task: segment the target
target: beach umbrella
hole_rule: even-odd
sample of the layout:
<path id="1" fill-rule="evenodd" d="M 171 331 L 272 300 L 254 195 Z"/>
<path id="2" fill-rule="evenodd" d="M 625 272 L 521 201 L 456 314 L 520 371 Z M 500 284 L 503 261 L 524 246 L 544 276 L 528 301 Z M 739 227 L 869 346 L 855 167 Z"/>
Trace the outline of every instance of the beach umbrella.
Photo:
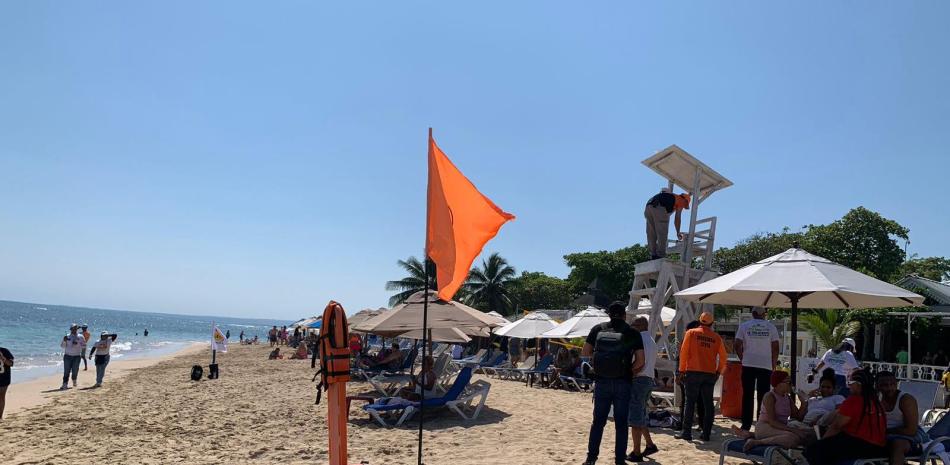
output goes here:
<path id="1" fill-rule="evenodd" d="M 321 319 L 321 317 L 312 316 L 314 317 L 304 318 L 297 321 L 288 326 L 289 328 L 298 327 L 309 327 L 309 325 Z"/>
<path id="2" fill-rule="evenodd" d="M 511 321 L 505 318 L 499 313 L 495 311 L 491 311 L 486 313 L 486 314 L 496 318 L 501 324 L 502 326 L 511 323 Z"/>
<path id="3" fill-rule="evenodd" d="M 652 302 L 648 299 L 641 299 L 639 302 L 638 307 L 635 314 L 637 317 L 642 316 L 649 320 L 652 309 Z M 676 314 L 676 310 L 665 306 L 661 310 L 661 319 L 664 325 L 669 325 L 673 320 Z"/>
<path id="4" fill-rule="evenodd" d="M 305 325 L 305 327 L 312 329 L 320 329 L 322 326 L 322 320 L 318 320 Z"/>
<path id="5" fill-rule="evenodd" d="M 356 325 L 352 330 L 376 334 L 386 337 L 396 336 L 412 330 L 423 330 L 423 318 L 424 292 L 420 291 L 412 295 L 402 304 L 398 305 L 391 310 Z M 428 290 L 428 315 L 426 328 L 430 329 L 451 328 L 472 328 L 476 330 L 501 326 L 497 320 L 480 311 L 455 301 L 449 301 L 439 300 L 435 292 Z"/>
<path id="6" fill-rule="evenodd" d="M 597 325 L 611 320 L 605 311 L 594 307 L 590 307 L 579 312 L 572 317 L 540 335 L 541 338 L 568 338 L 584 337 L 588 336 L 592 328 Z"/>
<path id="7" fill-rule="evenodd" d="M 495 336 L 500 336 L 527 339 L 539 338 L 544 333 L 552 329 L 558 325 L 548 315 L 542 312 L 533 312 L 516 321 L 503 326 L 494 332 Z"/>
<path id="8" fill-rule="evenodd" d="M 348 318 L 348 322 L 351 328 L 380 314 L 389 310 L 385 308 L 380 308 L 375 310 L 366 308 L 360 311 L 349 317 Z"/>
<path id="9" fill-rule="evenodd" d="M 466 343 L 472 340 L 464 331 L 458 328 L 440 328 L 438 329 L 432 329 L 430 332 L 429 341 L 451 343 Z M 419 340 L 423 339 L 422 329 L 418 329 L 401 334 L 397 337 Z"/>
<path id="10" fill-rule="evenodd" d="M 676 293 L 675 297 L 697 303 L 745 306 L 754 306 L 791 309 L 791 379 L 795 382 L 797 347 L 797 321 L 799 308 L 824 309 L 850 309 L 919 306 L 923 304 L 924 297 L 899 287 L 876 279 L 800 249 L 797 244 L 793 248 L 735 271 Z"/>

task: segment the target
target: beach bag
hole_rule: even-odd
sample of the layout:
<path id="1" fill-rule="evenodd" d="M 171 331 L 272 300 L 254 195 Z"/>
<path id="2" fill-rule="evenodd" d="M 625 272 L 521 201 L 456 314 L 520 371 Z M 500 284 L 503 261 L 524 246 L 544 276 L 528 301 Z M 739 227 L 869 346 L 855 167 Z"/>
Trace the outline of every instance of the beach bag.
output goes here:
<path id="1" fill-rule="evenodd" d="M 317 386 L 317 393 L 316 404 L 320 403 L 323 391 L 327 390 L 330 384 L 350 381 L 350 359 L 351 351 L 349 345 L 349 333 L 347 320 L 343 307 L 335 301 L 330 301 L 323 313 L 322 326 L 318 341 L 318 355 L 320 362 L 320 368 L 314 376 L 314 381 L 319 375 L 321 378 Z"/>
<path id="2" fill-rule="evenodd" d="M 628 376 L 630 369 L 628 360 L 629 350 L 623 343 L 623 334 L 615 329 L 608 323 L 603 323 L 595 341 L 592 367 L 595 378 L 606 379 L 619 379 Z"/>
<path id="3" fill-rule="evenodd" d="M 200 381 L 203 376 L 203 368 L 199 365 L 195 365 L 192 367 L 191 374 L 191 379 L 194 381 Z"/>

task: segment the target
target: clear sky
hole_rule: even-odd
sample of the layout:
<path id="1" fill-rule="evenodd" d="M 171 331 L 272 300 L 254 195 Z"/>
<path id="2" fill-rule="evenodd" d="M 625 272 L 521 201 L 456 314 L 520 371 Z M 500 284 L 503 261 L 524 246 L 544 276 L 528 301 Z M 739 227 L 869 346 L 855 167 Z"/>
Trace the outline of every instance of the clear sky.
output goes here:
<path id="1" fill-rule="evenodd" d="M 487 196 L 517 216 L 486 249 L 504 255 L 515 267 L 565 277 L 564 253 L 618 248 L 643 241 L 643 203 L 665 183 L 639 161 L 675 142 L 736 183 L 711 197 L 699 211 L 719 217 L 718 244 L 728 246 L 753 233 L 832 221 L 858 205 L 873 209 L 911 229 L 910 253 L 950 256 L 947 179 L 950 168 L 950 3 L 943 1 L 735 2 L 228 2 L 4 2 L 0 7 L 0 290 L 1 299 L 138 310 L 291 319 L 319 312 L 331 297 L 351 311 L 386 305 L 385 281 L 403 276 L 395 260 L 423 253 L 426 133 L 431 125 L 440 145 Z"/>

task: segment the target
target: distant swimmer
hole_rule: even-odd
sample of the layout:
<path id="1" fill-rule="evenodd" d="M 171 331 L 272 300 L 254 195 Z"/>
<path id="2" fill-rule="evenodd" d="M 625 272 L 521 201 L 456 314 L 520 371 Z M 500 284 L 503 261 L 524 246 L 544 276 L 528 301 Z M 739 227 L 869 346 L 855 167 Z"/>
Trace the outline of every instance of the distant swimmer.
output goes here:
<path id="1" fill-rule="evenodd" d="M 6 348 L 0 346 L 0 419 L 2 421 L 5 404 L 5 398 L 8 387 L 11 383 L 11 370 L 14 363 L 14 357 L 10 351 Z"/>
<path id="2" fill-rule="evenodd" d="M 148 329 L 146 328 L 145 327 L 143 334 L 144 337 L 147 337 L 149 333 Z"/>

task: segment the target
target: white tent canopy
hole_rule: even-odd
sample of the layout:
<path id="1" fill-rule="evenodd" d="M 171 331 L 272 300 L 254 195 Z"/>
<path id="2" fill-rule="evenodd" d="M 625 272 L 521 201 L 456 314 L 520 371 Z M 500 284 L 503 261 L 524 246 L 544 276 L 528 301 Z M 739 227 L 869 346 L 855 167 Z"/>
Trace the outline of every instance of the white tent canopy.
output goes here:
<path id="1" fill-rule="evenodd" d="M 588 307 L 588 308 L 575 314 L 574 316 L 540 335 L 543 338 L 567 338 L 586 337 L 594 326 L 611 320 L 605 311 L 594 307 Z"/>
<path id="2" fill-rule="evenodd" d="M 495 331 L 494 335 L 509 337 L 527 339 L 531 339 L 539 337 L 544 333 L 558 326 L 547 314 L 540 312 L 533 312 L 518 320 L 502 327 Z"/>
<path id="3" fill-rule="evenodd" d="M 312 316 L 312 317 L 302 319 L 295 322 L 288 326 L 290 328 L 297 327 L 301 327 L 306 328 L 310 325 L 318 321 L 323 317 Z"/>

